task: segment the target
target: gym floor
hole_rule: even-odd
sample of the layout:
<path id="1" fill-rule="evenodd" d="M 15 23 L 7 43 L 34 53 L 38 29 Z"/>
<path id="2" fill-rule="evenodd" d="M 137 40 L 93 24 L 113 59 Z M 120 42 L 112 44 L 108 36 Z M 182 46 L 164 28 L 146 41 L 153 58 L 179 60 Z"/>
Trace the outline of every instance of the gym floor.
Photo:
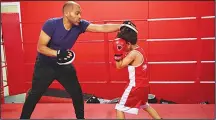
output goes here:
<path id="1" fill-rule="evenodd" d="M 151 106 L 155 108 L 160 114 L 164 119 L 214 119 L 214 104 L 152 104 Z M 47 103 L 45 104 L 41 103 L 36 106 L 34 113 L 32 115 L 31 119 L 55 119 L 53 118 L 58 119 L 56 118 L 63 119 L 75 119 L 75 115 L 73 111 L 73 108 L 71 103 Z M 85 113 L 86 119 L 115 119 L 115 104 L 85 104 Z M 1 107 L 1 113 L 2 119 L 19 119 L 22 107 L 22 103 L 11 104 L 7 103 L 9 104 L 3 104 Z M 144 110 L 140 110 L 138 115 L 136 115 L 126 114 L 126 118 L 129 119 L 151 119 L 151 118 Z"/>

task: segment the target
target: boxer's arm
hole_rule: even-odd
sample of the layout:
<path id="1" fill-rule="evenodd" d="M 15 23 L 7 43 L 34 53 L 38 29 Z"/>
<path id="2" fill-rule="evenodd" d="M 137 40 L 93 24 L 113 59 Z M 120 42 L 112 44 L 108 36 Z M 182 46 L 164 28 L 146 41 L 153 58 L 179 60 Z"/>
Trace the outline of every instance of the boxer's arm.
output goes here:
<path id="1" fill-rule="evenodd" d="M 135 51 L 131 51 L 127 56 L 118 62 L 116 60 L 116 67 L 117 69 L 121 69 L 125 67 L 126 67 L 135 60 L 136 56 L 137 53 Z"/>
<path id="2" fill-rule="evenodd" d="M 37 46 L 37 50 L 38 52 L 47 56 L 56 57 L 57 55 L 57 51 L 49 48 L 48 49 L 47 45 L 51 38 L 50 39 L 50 35 L 49 37 L 42 29 L 39 37 L 39 40 Z"/>
<path id="3" fill-rule="evenodd" d="M 119 30 L 121 26 L 121 24 L 89 24 L 89 25 L 86 30 L 88 32 L 115 32 Z"/>

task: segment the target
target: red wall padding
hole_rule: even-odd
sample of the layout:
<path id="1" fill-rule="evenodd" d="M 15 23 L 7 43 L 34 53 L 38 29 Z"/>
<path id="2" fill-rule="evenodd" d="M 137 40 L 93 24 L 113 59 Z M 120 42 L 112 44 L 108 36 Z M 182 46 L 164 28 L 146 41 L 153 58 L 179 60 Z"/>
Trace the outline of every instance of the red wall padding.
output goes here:
<path id="1" fill-rule="evenodd" d="M 161 41 L 155 41 L 149 42 L 148 46 L 149 54 L 148 59 L 151 61 L 192 61 L 197 59 L 196 53 L 197 49 L 197 44 L 196 46 L 197 41 L 193 40 L 194 41 L 171 41 L 167 42 Z"/>
<path id="2" fill-rule="evenodd" d="M 214 16 L 214 11 L 215 3 L 212 1 L 172 1 L 174 2 L 168 1 L 150 1 L 149 4 L 149 18 L 166 18 L 181 17 L 185 17 L 196 16 L 194 17 L 201 16 Z"/>
<path id="3" fill-rule="evenodd" d="M 196 72 L 196 64 L 150 64 L 150 80 L 157 81 L 193 81 L 195 79 L 196 75 L 195 70 Z"/>
<path id="4" fill-rule="evenodd" d="M 1 14 L 2 22 L 2 27 L 3 41 L 5 48 L 5 52 L 7 67 L 7 83 L 10 88 L 9 89 L 9 94 L 17 94 L 22 93 L 25 89 L 25 87 L 22 87 L 25 79 L 24 78 L 25 73 L 24 68 L 24 64 L 23 57 L 24 59 L 23 53 L 22 42 L 21 38 L 20 29 L 19 15 L 18 13 L 6 14 L 8 13 L 3 13 Z"/>
<path id="5" fill-rule="evenodd" d="M 210 37 L 215 36 L 215 28 L 214 24 L 215 22 L 215 18 L 213 19 L 201 19 L 200 24 L 200 36 L 203 37 Z"/>
<path id="6" fill-rule="evenodd" d="M 185 38 L 190 37 L 192 38 L 197 36 L 197 20 L 192 19 L 190 20 L 184 20 L 166 21 L 153 21 L 149 22 L 149 38 L 181 38 Z"/>
<path id="7" fill-rule="evenodd" d="M 150 64 L 149 73 L 150 81 L 195 81 L 195 83 L 184 83 L 180 84 L 176 83 L 163 84 L 157 83 L 151 84 L 151 93 L 155 94 L 159 97 L 181 103 L 196 103 L 208 100 L 212 103 L 214 103 L 214 89 L 214 84 L 210 83 L 206 84 L 200 83 L 200 81 L 214 81 L 214 63 L 201 63 L 201 61 L 214 61 L 214 44 L 215 40 L 200 40 L 204 37 L 214 37 L 214 19 L 201 19 L 202 16 L 214 16 L 214 2 L 209 1 L 203 2 L 192 1 L 188 2 L 178 1 L 173 2 L 169 1 L 165 2 L 151 1 L 114 1 L 79 1 L 82 8 L 82 17 L 95 23 L 104 23 L 104 20 L 110 20 L 108 23 L 120 23 L 111 20 L 117 20 L 133 19 L 139 30 L 139 45 L 145 49 L 149 62 L 180 61 L 197 61 L 197 63 L 159 64 Z M 73 48 L 77 56 L 74 63 L 78 73 L 79 80 L 85 93 L 90 93 L 100 97 L 111 99 L 120 96 L 124 89 L 126 80 L 128 82 L 127 69 L 119 70 L 115 69 L 111 63 L 110 63 L 113 56 L 112 45 L 110 40 L 114 39 L 117 33 L 86 33 L 81 35 Z M 24 62 L 23 66 L 25 71 L 24 79 L 22 83 L 25 83 L 25 88 L 26 92 L 31 86 L 31 81 L 36 54 L 36 45 L 41 28 L 45 20 L 51 17 L 58 17 L 62 15 L 61 8 L 64 2 L 29 2 L 26 1 L 20 2 L 21 6 L 22 28 L 23 36 Z M 148 18 L 172 18 L 175 17 L 196 17 L 196 19 L 184 20 L 147 21 Z M 196 40 L 184 41 L 148 41 L 154 39 L 169 39 L 172 38 L 197 38 Z M 61 85 L 56 82 L 54 82 L 50 87 L 63 89 Z M 15 81 L 10 79 L 11 82 L 18 83 Z M 138 21 L 135 19 L 142 19 L 142 21 Z M 85 50 L 85 54 L 81 53 Z"/>

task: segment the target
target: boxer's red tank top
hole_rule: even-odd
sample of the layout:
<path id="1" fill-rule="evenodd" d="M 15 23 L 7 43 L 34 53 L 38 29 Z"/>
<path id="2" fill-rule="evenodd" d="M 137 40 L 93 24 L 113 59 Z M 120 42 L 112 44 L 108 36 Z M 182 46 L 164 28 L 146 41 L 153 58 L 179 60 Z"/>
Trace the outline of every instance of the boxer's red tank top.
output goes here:
<path id="1" fill-rule="evenodd" d="M 129 85 L 131 85 L 137 87 L 142 87 L 147 86 L 149 85 L 148 72 L 147 73 L 148 69 L 148 64 L 147 59 L 145 55 L 144 50 L 140 47 L 139 47 L 134 50 L 138 51 L 143 57 L 143 61 L 140 65 L 134 66 L 129 65 L 128 68 L 129 78 L 129 82 L 130 80 Z"/>

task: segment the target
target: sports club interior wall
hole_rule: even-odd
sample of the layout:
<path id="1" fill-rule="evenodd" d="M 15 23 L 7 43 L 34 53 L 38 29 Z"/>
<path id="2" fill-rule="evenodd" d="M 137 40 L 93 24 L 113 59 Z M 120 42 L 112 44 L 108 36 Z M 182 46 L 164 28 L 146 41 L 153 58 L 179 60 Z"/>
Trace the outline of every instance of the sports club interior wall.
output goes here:
<path id="1" fill-rule="evenodd" d="M 149 18 L 161 18 L 184 17 L 196 17 L 198 19 L 166 21 L 134 21 L 137 25 L 139 31 L 139 43 L 146 51 L 149 62 L 174 61 L 198 61 L 197 63 L 167 64 L 150 64 L 149 72 L 150 80 L 151 82 L 160 81 L 158 82 L 171 81 L 195 81 L 195 83 L 151 83 L 151 93 L 155 94 L 159 97 L 181 103 L 197 103 L 207 100 L 212 103 L 214 103 L 214 84 L 210 83 L 203 84 L 199 81 L 214 81 L 214 63 L 200 63 L 200 61 L 214 61 L 214 39 L 206 40 L 200 40 L 204 37 L 214 37 L 214 19 L 201 19 L 200 16 L 214 16 L 214 2 L 197 2 L 193 1 L 189 2 L 174 2 L 138 1 L 134 2 L 130 1 L 126 2 L 103 1 L 99 2 L 89 1 L 79 1 L 82 8 L 82 17 L 91 21 L 99 21 L 95 23 L 103 23 L 102 20 L 146 19 Z M 111 42 L 106 41 L 115 38 L 116 33 L 111 33 L 107 34 L 101 33 L 86 33 L 81 35 L 73 49 L 76 53 L 76 59 L 74 63 L 77 70 L 78 76 L 84 92 L 94 94 L 97 96 L 105 98 L 112 98 L 119 97 L 123 92 L 127 78 L 127 69 L 117 70 L 109 63 L 113 56 Z M 45 20 L 51 17 L 56 17 L 61 16 L 61 8 L 64 2 L 30 2 L 24 1 L 26 2 L 20 2 L 21 8 L 23 42 L 24 56 L 24 88 L 22 92 L 27 91 L 31 86 L 31 80 L 33 72 L 33 68 L 36 55 L 36 45 L 41 28 Z M 197 40 L 183 41 L 146 41 L 146 39 L 167 39 L 170 38 L 197 38 Z M 62 89 L 61 85 L 55 82 L 49 87 Z M 16 85 L 17 81 L 7 79 Z M 13 87 L 12 89 L 17 89 Z"/>

